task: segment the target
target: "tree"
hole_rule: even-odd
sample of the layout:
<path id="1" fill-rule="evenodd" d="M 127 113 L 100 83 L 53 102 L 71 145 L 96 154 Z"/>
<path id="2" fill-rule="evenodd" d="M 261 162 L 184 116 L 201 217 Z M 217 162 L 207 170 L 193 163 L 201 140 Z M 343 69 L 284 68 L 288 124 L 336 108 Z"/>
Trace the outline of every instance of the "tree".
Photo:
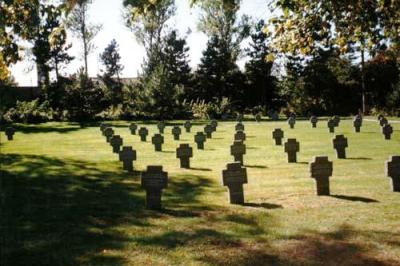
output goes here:
<path id="1" fill-rule="evenodd" d="M 69 15 L 68 21 L 67 23 L 69 28 L 77 38 L 81 40 L 82 44 L 82 58 L 84 61 L 84 70 L 86 75 L 88 76 L 88 57 L 93 50 L 94 52 L 95 46 L 92 42 L 102 27 L 101 25 L 90 24 L 88 21 L 88 12 L 91 1 L 88 0 L 84 1 L 77 1 L 77 2 Z"/>
<path id="2" fill-rule="evenodd" d="M 266 106 L 272 104 L 273 99 L 277 97 L 276 86 L 276 78 L 271 75 L 273 65 L 273 61 L 267 61 L 266 58 L 271 52 L 268 46 L 268 36 L 262 31 L 265 24 L 264 20 L 260 20 L 255 26 L 255 30 L 251 35 L 251 41 L 250 46 L 247 50 L 247 55 L 251 58 L 245 65 L 245 72 L 247 79 L 248 86 L 247 88 L 246 95 L 250 100 L 250 104 L 253 106 L 259 105 Z"/>
<path id="3" fill-rule="evenodd" d="M 275 12 L 277 15 L 271 20 L 274 45 L 277 50 L 281 52 L 294 54 L 299 53 L 306 55 L 314 55 L 318 49 L 337 48 L 342 54 L 349 53 L 359 53 L 361 58 L 360 62 L 361 70 L 361 93 L 362 97 L 361 104 L 362 111 L 366 112 L 367 105 L 366 101 L 365 70 L 365 56 L 369 54 L 372 56 L 391 45 L 399 45 L 399 40 L 398 27 L 399 29 L 398 19 L 400 16 L 400 1 L 362 0 L 329 1 L 307 0 L 285 0 L 287 1 L 274 0 L 272 6 L 276 9 L 281 9 L 283 12 Z"/>
<path id="4" fill-rule="evenodd" d="M 71 62 L 75 57 L 68 55 L 68 51 L 72 46 L 72 44 L 67 44 L 67 34 L 65 29 L 62 25 L 60 27 L 52 31 L 49 37 L 50 47 L 50 60 L 49 64 L 52 70 L 55 70 L 57 81 L 60 79 L 60 71 L 63 67 Z"/>
<path id="5" fill-rule="evenodd" d="M 110 77 L 116 77 L 119 79 L 120 74 L 124 68 L 120 63 L 121 57 L 119 53 L 119 46 L 115 39 L 113 39 L 108 46 L 107 46 L 102 54 L 100 54 L 100 59 L 104 65 L 105 66 L 104 75 Z"/>

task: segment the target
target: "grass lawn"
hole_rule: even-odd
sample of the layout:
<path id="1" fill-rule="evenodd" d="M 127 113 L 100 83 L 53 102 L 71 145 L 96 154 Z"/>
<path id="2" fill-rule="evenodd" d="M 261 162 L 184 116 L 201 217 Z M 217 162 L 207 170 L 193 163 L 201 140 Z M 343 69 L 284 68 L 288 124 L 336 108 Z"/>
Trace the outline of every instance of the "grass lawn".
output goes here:
<path id="1" fill-rule="evenodd" d="M 122 165 L 101 133 L 98 126 L 81 127 L 67 123 L 50 123 L 39 125 L 17 125 L 17 131 L 12 142 L 7 141 L 1 131 L 0 222 L 0 265 L 229 265 L 400 265 L 400 193 L 391 192 L 389 178 L 384 176 L 384 163 L 390 155 L 400 155 L 400 123 L 393 124 L 394 133 L 390 141 L 384 140 L 377 122 L 365 122 L 359 134 L 353 133 L 351 120 L 343 120 L 335 133 L 348 136 L 347 159 L 337 160 L 325 122 L 321 121 L 316 129 L 312 129 L 308 121 L 298 121 L 294 130 L 290 129 L 286 122 L 245 122 L 247 153 L 244 158 L 248 176 L 248 184 L 244 185 L 246 206 L 236 206 L 228 204 L 227 189 L 221 185 L 222 170 L 232 159 L 229 148 L 233 140 L 235 122 L 221 122 L 212 139 L 206 142 L 204 151 L 196 150 L 193 135 L 204 127 L 200 122 L 193 126 L 192 133 L 183 133 L 180 141 L 173 141 L 170 122 L 165 131 L 164 152 L 155 152 L 150 138 L 157 131 L 155 123 L 146 125 L 150 132 L 147 142 L 140 142 L 139 136 L 130 135 L 127 122 L 112 122 L 115 132 L 123 137 L 125 145 L 132 145 L 137 152 L 138 159 L 134 164 L 136 171 L 133 175 L 122 171 Z M 165 209 L 161 212 L 145 210 L 145 193 L 140 186 L 140 172 L 148 165 L 162 165 L 169 175 L 169 187 L 164 190 L 162 199 Z M 327 155 L 333 163 L 334 170 L 331 179 L 331 196 L 316 197 L 314 180 L 310 178 L 308 162 L 316 155 Z M 282 146 L 275 146 L 270 134 L 277 126 L 285 130 L 285 138 L 294 137 L 301 143 L 297 163 L 289 164 Z M 175 152 L 178 143 L 189 143 L 194 149 L 194 156 L 191 161 L 192 170 L 181 170 Z"/>

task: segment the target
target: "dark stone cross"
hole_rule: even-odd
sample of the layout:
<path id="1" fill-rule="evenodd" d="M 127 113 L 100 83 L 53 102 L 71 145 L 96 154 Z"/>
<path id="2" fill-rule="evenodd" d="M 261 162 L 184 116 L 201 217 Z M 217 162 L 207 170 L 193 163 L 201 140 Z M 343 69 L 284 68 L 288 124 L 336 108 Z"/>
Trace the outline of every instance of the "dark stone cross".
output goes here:
<path id="1" fill-rule="evenodd" d="M 284 132 L 279 128 L 275 129 L 272 133 L 272 136 L 275 141 L 275 144 L 278 145 L 282 145 L 282 139 L 284 136 Z"/>
<path id="2" fill-rule="evenodd" d="M 361 132 L 360 131 L 360 129 L 362 125 L 362 119 L 358 118 L 360 117 L 355 117 L 353 120 L 354 131 L 357 133 Z"/>
<path id="3" fill-rule="evenodd" d="M 384 135 L 384 139 L 389 140 L 391 139 L 391 136 L 393 132 L 393 129 L 391 125 L 389 124 L 385 124 L 382 128 L 382 134 Z"/>
<path id="4" fill-rule="evenodd" d="M 104 136 L 106 137 L 106 141 L 109 142 L 110 142 L 111 137 L 114 135 L 114 130 L 110 127 L 109 127 L 105 129 L 104 132 Z"/>
<path id="5" fill-rule="evenodd" d="M 217 130 L 218 123 L 217 120 L 213 119 L 210 124 L 214 132 Z"/>
<path id="6" fill-rule="evenodd" d="M 15 134 L 16 130 L 12 127 L 7 127 L 5 130 L 5 134 L 7 135 L 7 139 L 10 141 L 13 140 L 13 135 Z"/>
<path id="7" fill-rule="evenodd" d="M 195 136 L 194 137 L 194 141 L 196 142 L 198 150 L 199 149 L 204 149 L 204 143 L 206 140 L 206 134 L 205 136 L 203 132 L 197 132 Z"/>
<path id="8" fill-rule="evenodd" d="M 317 126 L 318 121 L 318 117 L 316 116 L 311 116 L 310 121 L 312 125 L 312 128 L 316 128 Z"/>
<path id="9" fill-rule="evenodd" d="M 144 127 L 141 127 L 138 132 L 139 135 L 142 142 L 146 142 L 147 137 L 148 133 L 148 129 Z"/>
<path id="10" fill-rule="evenodd" d="M 336 115 L 332 117 L 333 121 L 334 119 L 335 127 L 338 127 L 340 122 L 340 117 Z"/>
<path id="11" fill-rule="evenodd" d="M 244 131 L 245 129 L 244 125 L 242 125 L 244 124 L 240 122 L 236 124 L 235 127 L 235 131 Z"/>
<path id="12" fill-rule="evenodd" d="M 104 130 L 109 127 L 111 127 L 110 124 L 106 123 L 101 123 L 100 126 L 100 130 L 104 136 Z"/>
<path id="13" fill-rule="evenodd" d="M 208 124 L 204 127 L 204 131 L 206 134 L 207 138 L 212 138 L 213 128 L 210 124 Z"/>
<path id="14" fill-rule="evenodd" d="M 297 162 L 297 151 L 298 153 L 300 149 L 299 142 L 296 141 L 296 139 L 289 138 L 285 144 L 284 145 L 284 150 L 288 155 L 288 162 L 291 163 Z"/>
<path id="15" fill-rule="evenodd" d="M 332 176 L 333 167 L 332 166 L 332 162 L 329 161 L 327 156 L 318 156 L 313 158 L 315 159 L 309 164 L 310 168 L 311 177 L 315 179 L 316 181 L 316 186 L 317 194 L 318 196 L 325 195 L 330 195 L 329 177 Z"/>
<path id="16" fill-rule="evenodd" d="M 229 191 L 229 200 L 231 204 L 244 204 L 244 199 L 243 184 L 247 184 L 247 173 L 246 168 L 242 167 L 239 162 L 227 164 L 227 169 L 222 171 L 222 180 L 223 186 L 227 186 Z"/>
<path id="17" fill-rule="evenodd" d="M 173 135 L 174 139 L 175 140 L 179 140 L 180 138 L 181 130 L 179 126 L 174 126 L 171 131 Z"/>
<path id="18" fill-rule="evenodd" d="M 191 128 L 192 126 L 191 121 L 186 121 L 184 124 L 184 126 L 186 130 L 187 133 L 190 133 L 191 132 Z"/>
<path id="19" fill-rule="evenodd" d="M 245 135 L 244 131 L 236 131 L 236 133 L 234 135 L 234 140 L 236 141 L 238 140 L 244 142 L 246 139 L 246 133 Z"/>
<path id="20" fill-rule="evenodd" d="M 244 145 L 242 141 L 234 141 L 233 145 L 230 146 L 230 152 L 233 157 L 235 162 L 240 162 L 241 165 L 243 165 L 243 155 L 246 154 L 246 148 L 245 143 Z"/>
<path id="21" fill-rule="evenodd" d="M 295 117 L 291 116 L 290 116 L 288 120 L 288 123 L 291 129 L 293 129 L 296 122 L 296 121 Z"/>
<path id="22" fill-rule="evenodd" d="M 256 122 L 260 122 L 261 120 L 261 115 L 260 114 L 256 114 L 255 117 Z"/>
<path id="23" fill-rule="evenodd" d="M 128 146 L 124 146 L 120 152 L 119 153 L 119 160 L 123 162 L 123 170 L 125 170 L 131 172 L 133 171 L 133 161 L 136 160 L 136 151 L 131 148 L 133 147 Z"/>
<path id="24" fill-rule="evenodd" d="M 138 126 L 134 123 L 131 123 L 129 127 L 130 131 L 132 135 L 136 135 L 136 131 Z"/>
<path id="25" fill-rule="evenodd" d="M 183 168 L 190 168 L 190 159 L 193 155 L 193 151 L 189 144 L 180 144 L 180 145 L 176 150 L 176 155 L 180 160 L 180 167 Z"/>
<path id="26" fill-rule="evenodd" d="M 112 146 L 113 150 L 114 153 L 118 153 L 120 152 L 120 148 L 123 144 L 123 139 L 118 135 L 113 135 L 110 140 L 110 145 Z"/>
<path id="27" fill-rule="evenodd" d="M 388 120 L 384 117 L 382 117 L 379 121 L 380 126 L 383 127 L 388 124 Z"/>
<path id="28" fill-rule="evenodd" d="M 142 188 L 146 190 L 146 208 L 151 209 L 157 210 L 161 209 L 161 197 L 163 189 L 167 188 L 168 184 L 168 173 L 163 171 L 162 166 L 147 166 L 147 171 L 143 172 L 141 176 L 141 184 Z"/>
<path id="29" fill-rule="evenodd" d="M 165 126 L 165 122 L 163 121 L 159 121 L 157 125 L 157 127 L 159 131 L 160 134 L 163 134 L 164 132 Z"/>
<path id="30" fill-rule="evenodd" d="M 400 156 L 391 156 L 388 161 L 385 162 L 385 174 L 392 179 L 392 188 L 393 192 L 400 192 Z"/>
<path id="31" fill-rule="evenodd" d="M 162 145 L 164 142 L 164 137 L 160 134 L 155 134 L 152 138 L 152 144 L 154 145 L 155 149 L 155 151 L 162 151 Z"/>
<path id="32" fill-rule="evenodd" d="M 344 137 L 344 135 L 336 135 L 336 136 L 332 141 L 334 149 L 336 150 L 338 160 L 339 159 L 345 159 L 346 157 L 346 150 L 344 150 L 348 147 L 348 143 L 347 138 Z"/>
<path id="33" fill-rule="evenodd" d="M 336 125 L 335 121 L 331 118 L 331 119 L 328 120 L 327 125 L 329 129 L 330 134 L 331 133 L 334 133 Z"/>
<path id="34" fill-rule="evenodd" d="M 377 121 L 379 122 L 382 117 L 383 119 L 384 115 L 381 114 L 380 113 L 377 117 Z"/>

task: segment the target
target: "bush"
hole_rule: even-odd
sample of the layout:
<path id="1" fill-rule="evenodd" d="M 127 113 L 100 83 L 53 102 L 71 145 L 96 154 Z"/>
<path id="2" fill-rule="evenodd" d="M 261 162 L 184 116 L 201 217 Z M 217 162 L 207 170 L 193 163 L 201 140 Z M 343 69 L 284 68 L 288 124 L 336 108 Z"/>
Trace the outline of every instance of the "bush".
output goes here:
<path id="1" fill-rule="evenodd" d="M 11 123 L 19 122 L 26 123 L 37 123 L 46 122 L 54 119 L 59 118 L 58 112 L 55 112 L 50 106 L 48 100 L 40 103 L 38 99 L 31 101 L 17 101 L 15 108 L 10 108 L 4 115 L 4 120 Z"/>
<path id="2" fill-rule="evenodd" d="M 204 119 L 208 119 L 213 118 L 218 119 L 222 118 L 226 119 L 227 118 L 232 117 L 234 112 L 232 104 L 229 98 L 223 97 L 220 101 L 216 100 L 215 102 L 209 102 L 207 103 L 203 100 L 198 100 L 189 104 L 193 115 L 195 118 Z"/>

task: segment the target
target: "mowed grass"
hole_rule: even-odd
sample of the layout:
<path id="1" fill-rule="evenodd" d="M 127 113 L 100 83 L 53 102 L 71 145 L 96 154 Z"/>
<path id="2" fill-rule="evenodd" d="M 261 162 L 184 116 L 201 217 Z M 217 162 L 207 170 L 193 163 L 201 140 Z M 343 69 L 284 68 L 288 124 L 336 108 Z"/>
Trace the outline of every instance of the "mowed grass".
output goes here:
<path id="1" fill-rule="evenodd" d="M 183 120 L 171 122 L 165 130 L 163 152 L 155 152 L 150 137 L 158 131 L 154 123 L 145 123 L 150 133 L 146 142 L 140 142 L 139 136 L 130 134 L 127 122 L 112 122 L 115 132 L 123 137 L 124 145 L 132 145 L 137 152 L 138 159 L 134 164 L 136 173 L 125 173 L 118 159 L 96 125 L 83 127 L 67 123 L 50 123 L 39 125 L 17 125 L 16 139 L 9 143 L 1 131 L 0 234 L 0 265 L 400 265 L 400 193 L 391 192 L 390 179 L 384 175 L 384 163 L 390 155 L 400 155 L 400 124 L 393 124 L 394 133 L 390 141 L 384 140 L 377 122 L 365 122 L 360 133 L 353 133 L 351 120 L 342 120 L 335 134 L 344 134 L 348 139 L 347 159 L 337 160 L 325 121 L 321 121 L 316 129 L 311 128 L 309 121 L 298 121 L 294 129 L 289 129 L 287 122 L 245 122 L 247 153 L 244 158 L 248 176 L 248 184 L 244 184 L 245 206 L 237 206 L 228 204 L 227 188 L 221 185 L 222 169 L 233 160 L 230 154 L 235 122 L 220 122 L 216 133 L 206 142 L 204 151 L 196 150 L 193 138 L 195 132 L 203 130 L 204 123 L 196 121 L 191 133 L 182 133 L 180 141 L 174 141 L 171 132 L 172 124 L 182 124 Z M 163 210 L 159 212 L 145 209 L 145 191 L 140 188 L 140 171 L 145 170 L 148 165 L 162 165 L 169 176 L 169 185 L 162 195 Z M 329 156 L 334 168 L 331 180 L 331 196 L 317 197 L 315 191 L 315 182 L 310 176 L 308 163 L 317 155 Z M 289 164 L 282 146 L 275 146 L 271 136 L 273 128 L 283 128 L 286 138 L 296 138 L 300 143 L 298 162 Z M 175 151 L 179 143 L 189 143 L 194 149 L 194 156 L 191 160 L 192 169 L 180 170 Z"/>

